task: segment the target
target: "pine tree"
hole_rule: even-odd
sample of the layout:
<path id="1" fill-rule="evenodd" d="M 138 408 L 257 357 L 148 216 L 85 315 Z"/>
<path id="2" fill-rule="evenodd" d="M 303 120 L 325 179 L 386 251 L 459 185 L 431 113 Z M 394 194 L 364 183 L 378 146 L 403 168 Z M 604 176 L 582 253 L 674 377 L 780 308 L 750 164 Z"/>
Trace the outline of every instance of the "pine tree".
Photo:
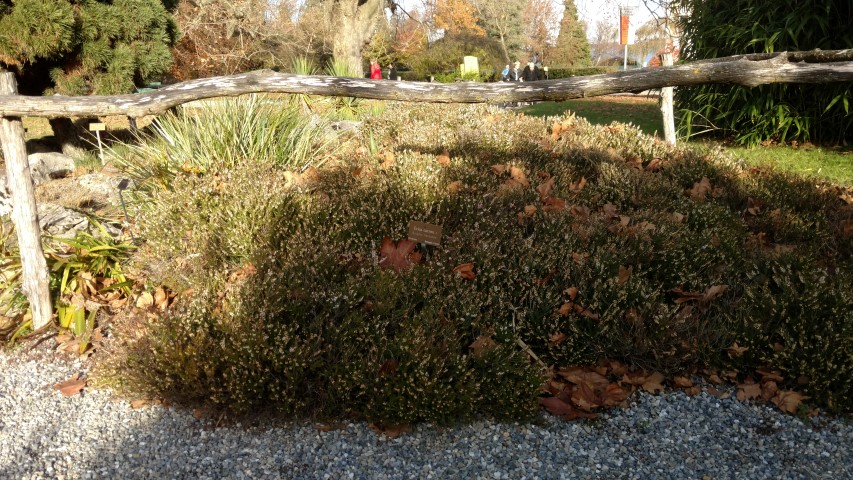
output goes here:
<path id="1" fill-rule="evenodd" d="M 177 29 L 169 11 L 177 5 L 175 0 L 0 0 L 0 65 L 18 74 L 21 93 L 28 94 L 58 93 L 70 95 L 89 94 L 114 94 L 131 92 L 135 85 L 167 71 L 172 61 L 170 50 L 177 37 Z"/>
<path id="2" fill-rule="evenodd" d="M 548 61 L 551 65 L 562 67 L 586 67 L 592 65 L 589 44 L 584 29 L 578 19 L 577 9 L 573 0 L 565 0 L 565 11 L 560 25 L 560 29 L 556 44 Z"/>
<path id="3" fill-rule="evenodd" d="M 16 72 L 20 94 L 35 95 L 56 93 L 68 95 L 131 93 L 135 86 L 168 71 L 172 62 L 170 47 L 175 44 L 178 34 L 176 25 L 170 13 L 177 6 L 177 0 L 0 0 L 0 68 Z M 73 153 L 78 143 L 75 132 L 69 119 L 52 119 L 51 123 L 65 153 Z"/>

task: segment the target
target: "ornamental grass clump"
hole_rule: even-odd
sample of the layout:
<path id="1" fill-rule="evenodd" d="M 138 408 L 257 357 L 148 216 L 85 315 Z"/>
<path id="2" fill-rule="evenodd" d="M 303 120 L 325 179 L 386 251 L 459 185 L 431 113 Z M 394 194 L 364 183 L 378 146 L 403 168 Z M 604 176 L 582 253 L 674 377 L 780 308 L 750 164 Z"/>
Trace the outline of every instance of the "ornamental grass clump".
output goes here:
<path id="1" fill-rule="evenodd" d="M 221 179 L 209 174 L 190 175 L 154 197 L 160 204 L 188 217 L 189 227 L 147 229 L 149 251 L 173 251 L 173 268 L 151 273 L 156 282 L 191 264 L 193 273 L 181 287 L 192 289 L 175 308 L 144 327 L 144 337 L 120 336 L 126 344 L 111 364 L 121 386 L 131 391 L 193 403 L 208 402 L 240 412 L 269 406 L 289 415 L 354 416 L 391 424 L 420 421 L 447 423 L 482 415 L 526 419 L 535 411 L 548 365 L 596 364 L 608 358 L 669 374 L 705 367 L 736 369 L 743 376 L 758 368 L 780 369 L 784 381 L 838 411 L 850 411 L 853 292 L 849 236 L 841 222 L 851 221 L 851 207 L 833 186 L 798 183 L 768 172 L 744 170 L 723 152 L 670 147 L 621 124 L 595 128 L 579 118 L 533 119 L 484 107 L 394 106 L 395 118 L 371 118 L 323 169 L 290 174 L 244 168 L 230 170 L 225 193 L 212 189 Z M 252 189 L 263 189 L 264 212 L 244 222 L 230 222 L 217 213 L 252 196 Z M 418 245 L 406 239 L 412 219 L 443 226 L 440 246 Z M 251 230 L 251 241 L 232 251 L 218 239 L 196 240 L 215 224 L 217 237 L 226 238 Z M 232 252 L 211 263 L 190 263 L 201 246 Z M 810 222 L 808 232 L 795 222 Z"/>

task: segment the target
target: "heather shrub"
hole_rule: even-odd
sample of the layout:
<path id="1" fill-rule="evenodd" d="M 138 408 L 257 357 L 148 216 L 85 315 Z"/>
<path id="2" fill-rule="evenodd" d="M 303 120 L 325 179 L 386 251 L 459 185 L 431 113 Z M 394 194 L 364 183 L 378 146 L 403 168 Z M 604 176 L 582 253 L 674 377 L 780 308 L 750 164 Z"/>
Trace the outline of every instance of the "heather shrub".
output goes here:
<path id="1" fill-rule="evenodd" d="M 169 271 L 183 271 L 192 294 L 178 307 L 146 326 L 143 339 L 128 340 L 111 365 L 125 389 L 194 402 L 209 401 L 237 411 L 273 406 L 283 413 L 362 417 L 381 422 L 452 422 L 483 414 L 501 418 L 526 418 L 534 411 L 544 371 L 519 345 L 526 344 L 546 365 L 593 364 L 609 357 L 669 373 L 705 366 L 735 368 L 745 373 L 760 366 L 781 369 L 789 383 L 807 375 L 806 393 L 836 409 L 849 411 L 851 278 L 849 241 L 836 222 L 849 218 L 849 210 L 828 186 L 741 168 L 722 151 L 675 148 L 645 137 L 635 128 L 618 124 L 598 128 L 573 117 L 556 119 L 563 133 L 551 134 L 553 120 L 533 119 L 484 107 L 392 106 L 394 118 L 370 118 L 331 163 L 292 182 L 274 170 L 235 168 L 220 174 L 187 175 L 154 196 L 161 212 L 149 214 L 148 250 L 173 259 Z M 419 246 L 390 265 L 382 240 L 404 240 L 410 219 L 443 225 L 442 246 Z M 212 251 L 194 264 L 187 245 L 209 245 Z M 742 357 L 731 358 L 726 350 L 735 342 L 749 348 Z M 167 226 L 181 215 L 189 217 L 181 228 Z M 474 264 L 467 277 L 458 273 L 458 266 Z M 217 192 L 213 186 L 224 180 L 229 188 Z"/>

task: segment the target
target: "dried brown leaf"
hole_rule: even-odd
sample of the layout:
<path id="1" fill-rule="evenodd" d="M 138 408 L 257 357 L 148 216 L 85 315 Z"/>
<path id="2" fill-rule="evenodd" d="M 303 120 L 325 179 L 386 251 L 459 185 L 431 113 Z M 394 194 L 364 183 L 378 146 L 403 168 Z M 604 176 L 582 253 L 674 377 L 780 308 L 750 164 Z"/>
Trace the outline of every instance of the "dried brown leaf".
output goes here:
<path id="1" fill-rule="evenodd" d="M 457 274 L 462 278 L 472 281 L 476 279 L 476 274 L 474 271 L 474 263 L 465 263 L 457 266 L 452 271 Z"/>
<path id="2" fill-rule="evenodd" d="M 585 218 L 589 217 L 590 213 L 589 207 L 583 206 L 573 205 L 570 210 L 570 213 L 574 216 L 581 218 Z"/>
<path id="3" fill-rule="evenodd" d="M 421 259 L 421 255 L 415 251 L 416 243 L 407 239 L 402 239 L 396 243 L 388 237 L 384 237 L 380 246 L 379 267 L 385 269 L 389 268 L 399 272 L 412 267 L 414 263 L 418 263 Z"/>
<path id="4" fill-rule="evenodd" d="M 618 209 L 615 205 L 609 203 L 602 205 L 602 210 L 608 218 L 619 218 Z"/>
<path id="5" fill-rule="evenodd" d="M 566 302 L 558 309 L 558 313 L 562 316 L 566 316 L 570 315 L 573 311 L 574 304 L 571 302 Z"/>
<path id="6" fill-rule="evenodd" d="M 621 285 L 627 282 L 631 276 L 633 267 L 631 266 L 628 267 L 620 266 L 618 272 L 616 284 Z"/>
<path id="7" fill-rule="evenodd" d="M 412 431 L 411 425 L 407 424 L 377 424 L 370 422 L 372 423 L 368 423 L 369 428 L 379 435 L 384 435 L 389 438 L 395 438 Z"/>
<path id="8" fill-rule="evenodd" d="M 708 302 L 717 298 L 723 294 L 728 288 L 728 285 L 715 285 L 710 287 L 704 292 L 702 300 Z"/>
<path id="9" fill-rule="evenodd" d="M 572 193 L 576 193 L 576 194 L 581 192 L 586 184 L 587 184 L 587 181 L 585 177 L 581 177 L 577 182 L 571 183 L 569 188 Z"/>
<path id="10" fill-rule="evenodd" d="M 579 292 L 578 288 L 573 286 L 568 288 L 563 291 L 563 294 L 568 296 L 572 301 L 575 299 Z"/>
<path id="11" fill-rule="evenodd" d="M 495 164 L 490 167 L 492 172 L 496 174 L 496 175 L 500 175 L 504 174 L 507 170 L 507 166 L 504 164 Z"/>
<path id="12" fill-rule="evenodd" d="M 622 404 L 627 400 L 628 392 L 615 383 L 609 383 L 602 393 L 602 402 L 604 406 L 611 407 Z"/>
<path id="13" fill-rule="evenodd" d="M 560 332 L 555 332 L 550 336 L 549 343 L 550 346 L 555 346 L 560 344 L 564 342 L 567 338 L 567 337 L 564 333 Z"/>
<path id="14" fill-rule="evenodd" d="M 743 401 L 749 399 L 759 398 L 761 394 L 761 385 L 753 383 L 752 384 L 742 383 L 738 384 L 736 397 L 739 401 Z"/>
<path id="15" fill-rule="evenodd" d="M 325 423 L 320 423 L 315 426 L 316 430 L 320 432 L 326 432 L 338 430 L 345 430 L 348 426 L 344 423 L 340 423 L 335 422 L 331 423 L 323 424 Z"/>
<path id="16" fill-rule="evenodd" d="M 169 297 L 163 287 L 158 287 L 155 291 L 154 300 L 154 304 L 160 311 L 164 310 L 168 307 L 169 303 Z"/>
<path id="17" fill-rule="evenodd" d="M 395 164 L 396 158 L 394 152 L 389 150 L 384 153 L 383 158 L 384 156 L 381 166 L 384 170 L 388 168 Z M 440 159 L 438 163 L 441 163 Z"/>
<path id="18" fill-rule="evenodd" d="M 154 297 L 148 292 L 143 292 L 136 298 L 136 307 L 139 308 L 146 309 L 154 305 Z"/>
<path id="19" fill-rule="evenodd" d="M 643 389 L 650 393 L 663 392 L 664 388 L 662 383 L 665 379 L 663 375 L 658 372 L 654 372 L 646 378 L 644 382 L 641 386 Z"/>
<path id="20" fill-rule="evenodd" d="M 565 209 L 565 201 L 562 199 L 554 197 L 547 197 L 543 202 L 543 211 L 550 213 L 561 211 Z"/>
<path id="21" fill-rule="evenodd" d="M 736 358 L 742 356 L 744 352 L 748 351 L 749 349 L 748 347 L 744 347 L 738 346 L 736 341 L 732 346 L 728 347 L 726 351 L 731 358 Z"/>
<path id="22" fill-rule="evenodd" d="M 555 181 L 553 177 L 551 177 L 537 187 L 537 191 L 539 194 L 541 200 L 544 200 L 550 196 L 553 190 Z"/>
<path id="23" fill-rule="evenodd" d="M 451 159 L 449 151 L 445 150 L 439 155 L 438 155 L 436 159 L 439 164 L 445 166 L 450 164 L 451 163 Z"/>
<path id="24" fill-rule="evenodd" d="M 556 397 L 545 397 L 539 399 L 541 405 L 549 412 L 554 415 L 563 416 L 570 416 L 576 414 L 576 409 L 568 403 Z"/>
<path id="25" fill-rule="evenodd" d="M 489 335 L 481 335 L 476 339 L 469 345 L 469 349 L 471 349 L 475 357 L 480 357 L 484 352 L 493 347 L 497 345 L 494 339 Z"/>
<path id="26" fill-rule="evenodd" d="M 787 390 L 781 390 L 770 400 L 781 410 L 790 414 L 794 414 L 798 411 L 800 404 L 803 400 L 811 398 L 798 392 Z"/>
<path id="27" fill-rule="evenodd" d="M 80 393 L 87 383 L 87 379 L 80 378 L 80 374 L 78 372 L 65 381 L 55 384 L 53 388 L 60 391 L 63 396 L 72 396 Z"/>
<path id="28" fill-rule="evenodd" d="M 693 382 L 689 377 L 683 376 L 675 376 L 673 379 L 673 386 L 680 388 L 689 388 L 694 386 Z"/>
<path id="29" fill-rule="evenodd" d="M 716 397 L 726 399 L 724 398 L 728 398 L 732 395 L 727 391 L 719 390 L 715 388 L 709 386 L 705 389 L 708 394 L 709 394 Z"/>
<path id="30" fill-rule="evenodd" d="M 525 173 L 523 170 L 517 167 L 510 167 L 509 170 L 511 179 L 519 183 L 525 188 L 529 187 L 530 185 Z"/>
<path id="31" fill-rule="evenodd" d="M 712 186 L 709 179 L 707 177 L 703 177 L 700 181 L 694 184 L 693 186 L 688 192 L 691 198 L 698 199 L 704 199 L 712 190 Z"/>

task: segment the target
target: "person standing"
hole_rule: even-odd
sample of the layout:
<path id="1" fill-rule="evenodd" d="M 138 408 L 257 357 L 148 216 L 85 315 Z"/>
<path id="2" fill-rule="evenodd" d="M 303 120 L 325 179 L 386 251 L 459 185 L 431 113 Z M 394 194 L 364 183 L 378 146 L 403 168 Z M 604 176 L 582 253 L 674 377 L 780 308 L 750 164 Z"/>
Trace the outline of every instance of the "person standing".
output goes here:
<path id="1" fill-rule="evenodd" d="M 382 79 L 381 67 L 376 59 L 371 59 L 370 72 L 370 78 L 375 80 Z"/>
<path id="2" fill-rule="evenodd" d="M 502 81 L 510 81 L 509 74 L 510 76 L 510 66 L 511 65 L 507 64 L 501 73 L 501 77 Z"/>
<path id="3" fill-rule="evenodd" d="M 521 76 L 523 82 L 529 82 L 534 80 L 533 77 L 532 62 L 529 62 L 525 67 L 522 72 Z"/>
<path id="4" fill-rule="evenodd" d="M 394 81 L 398 80 L 398 77 L 396 69 L 393 63 L 392 63 L 390 64 L 389 65 L 389 70 L 388 79 L 390 80 L 394 80 Z"/>

